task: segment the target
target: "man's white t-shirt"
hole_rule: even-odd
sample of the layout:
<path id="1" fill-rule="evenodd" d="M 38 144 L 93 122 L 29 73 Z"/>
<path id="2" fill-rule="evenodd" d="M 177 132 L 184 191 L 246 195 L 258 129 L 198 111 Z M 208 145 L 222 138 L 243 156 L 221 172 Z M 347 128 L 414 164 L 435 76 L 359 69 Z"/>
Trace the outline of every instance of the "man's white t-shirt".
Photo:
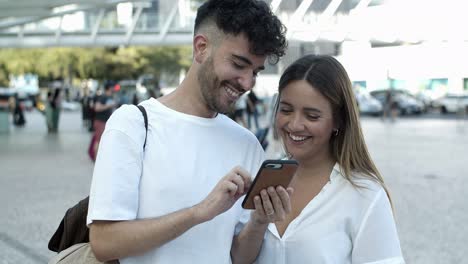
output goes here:
<path id="1" fill-rule="evenodd" d="M 321 191 L 302 211 L 289 225 L 282 236 L 280 237 L 275 224 L 270 224 L 266 232 L 261 251 L 256 263 L 261 264 L 293 264 L 297 263 L 344 264 L 403 264 L 404 261 L 390 203 L 385 191 L 378 183 L 366 178 L 360 178 L 355 181 L 363 188 L 356 188 L 341 174 L 339 166 L 336 164 L 330 176 L 330 181 Z"/>
<path id="2" fill-rule="evenodd" d="M 143 154 L 143 145 L 145 134 L 143 118 L 137 107 L 125 105 L 118 109 L 108 121 L 101 141 L 98 155 L 93 174 L 87 223 L 89 224 L 94 220 L 129 220 L 159 217 L 181 209 L 190 207 L 202 201 L 222 178 L 235 166 L 240 165 L 254 176 L 264 159 L 264 151 L 253 134 L 224 115 L 219 114 L 214 118 L 205 118 L 189 115 L 172 110 L 155 99 L 150 99 L 141 103 L 147 111 L 149 124 L 146 146 Z M 177 238 L 160 247 L 140 256 L 126 258 L 119 261 L 123 264 L 134 263 L 231 263 L 230 250 L 235 228 L 242 213 L 241 198 L 231 209 L 208 222 L 195 226 Z"/>

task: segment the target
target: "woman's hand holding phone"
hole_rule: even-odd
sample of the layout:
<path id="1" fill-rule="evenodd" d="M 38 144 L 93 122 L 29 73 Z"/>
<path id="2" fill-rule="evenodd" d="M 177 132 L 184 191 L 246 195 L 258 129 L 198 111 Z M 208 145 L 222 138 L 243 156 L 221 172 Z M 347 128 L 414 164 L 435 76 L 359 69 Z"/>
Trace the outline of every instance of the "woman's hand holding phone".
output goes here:
<path id="1" fill-rule="evenodd" d="M 263 224 L 280 221 L 284 220 L 287 214 L 291 213 L 291 208 L 290 195 L 294 192 L 292 188 L 288 187 L 296 172 L 298 165 L 296 161 L 292 160 L 267 160 L 264 161 L 257 174 L 254 181 L 250 187 L 242 204 L 243 208 L 248 209 L 253 209 L 252 215 L 252 219 L 258 223 Z"/>
<path id="2" fill-rule="evenodd" d="M 251 219 L 258 224 L 265 224 L 272 223 L 285 220 L 287 214 L 291 213 L 291 206 L 290 197 L 293 192 L 293 188 L 289 187 L 285 188 L 281 186 L 273 187 L 271 186 L 266 189 L 263 189 L 260 191 L 260 195 L 256 195 L 253 199 L 255 208 L 251 215 Z"/>

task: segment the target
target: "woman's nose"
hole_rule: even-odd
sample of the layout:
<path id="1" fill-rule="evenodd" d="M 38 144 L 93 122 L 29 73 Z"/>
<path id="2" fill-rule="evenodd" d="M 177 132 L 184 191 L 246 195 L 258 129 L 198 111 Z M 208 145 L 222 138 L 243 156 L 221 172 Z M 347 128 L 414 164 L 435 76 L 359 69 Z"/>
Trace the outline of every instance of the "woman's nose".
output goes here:
<path id="1" fill-rule="evenodd" d="M 289 128 L 293 131 L 298 131 L 303 129 L 305 125 L 304 124 L 302 116 L 298 114 L 292 116 L 290 121 L 289 124 Z"/>

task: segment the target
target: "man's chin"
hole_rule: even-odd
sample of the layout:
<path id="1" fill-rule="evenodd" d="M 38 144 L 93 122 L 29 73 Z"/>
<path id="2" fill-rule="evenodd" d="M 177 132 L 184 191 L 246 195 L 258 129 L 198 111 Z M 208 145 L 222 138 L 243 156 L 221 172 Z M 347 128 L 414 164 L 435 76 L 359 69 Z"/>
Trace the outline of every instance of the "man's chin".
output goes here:
<path id="1" fill-rule="evenodd" d="M 235 109 L 235 104 L 230 104 L 232 105 L 225 106 L 221 106 L 217 107 L 217 112 L 223 114 L 230 114 L 234 113 Z"/>

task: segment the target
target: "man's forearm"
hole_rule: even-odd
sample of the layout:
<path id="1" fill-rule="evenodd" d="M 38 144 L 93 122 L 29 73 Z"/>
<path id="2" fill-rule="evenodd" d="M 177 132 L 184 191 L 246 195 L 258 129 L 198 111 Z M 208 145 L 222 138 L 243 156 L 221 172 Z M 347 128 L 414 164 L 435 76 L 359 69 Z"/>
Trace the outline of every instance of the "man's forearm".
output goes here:
<path id="1" fill-rule="evenodd" d="M 106 104 L 97 103 L 95 106 L 94 110 L 97 112 L 101 112 L 112 108 L 114 106 L 111 104 L 108 105 Z"/>
<path id="2" fill-rule="evenodd" d="M 90 226 L 90 238 L 92 249 L 98 260 L 103 261 L 107 261 L 126 257 L 141 254 L 158 247 L 176 238 L 194 226 L 203 222 L 208 221 L 197 214 L 196 207 L 190 207 L 158 218 L 116 222 L 108 221 L 95 221 Z"/>
<path id="3" fill-rule="evenodd" d="M 268 226 L 268 223 L 264 224 L 256 224 L 252 220 L 247 223 L 238 236 L 234 237 L 231 252 L 231 256 L 233 264 L 240 263 L 253 263 L 257 257 L 261 248 L 263 241 L 265 232 Z"/>

